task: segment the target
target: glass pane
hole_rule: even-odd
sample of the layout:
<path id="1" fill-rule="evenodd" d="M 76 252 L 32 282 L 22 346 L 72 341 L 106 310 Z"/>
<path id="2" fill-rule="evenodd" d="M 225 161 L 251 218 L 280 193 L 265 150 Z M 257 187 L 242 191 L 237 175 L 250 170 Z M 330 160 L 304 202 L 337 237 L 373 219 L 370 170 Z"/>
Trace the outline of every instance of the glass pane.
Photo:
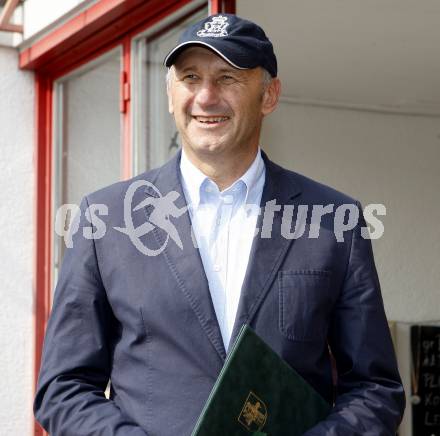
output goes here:
<path id="1" fill-rule="evenodd" d="M 54 169 L 54 213 L 64 204 L 79 204 L 84 195 L 119 180 L 121 172 L 121 116 L 119 108 L 121 60 L 121 50 L 115 50 L 72 74 L 59 80 L 55 86 L 55 104 Z M 55 235 L 54 246 L 55 280 L 57 269 L 61 261 L 65 247 L 63 238 Z M 70 214 L 66 220 L 65 227 L 69 226 Z"/>
<path id="2" fill-rule="evenodd" d="M 62 95 L 62 142 L 61 146 L 62 152 L 62 203 L 73 203 L 78 204 L 84 195 L 118 180 L 121 172 L 121 118 L 119 109 L 120 81 L 121 62 L 119 50 L 89 69 L 67 79 L 62 82 L 59 89 Z"/>
<path id="3" fill-rule="evenodd" d="M 185 20 L 172 26 L 170 30 L 152 38 L 144 38 L 138 42 L 137 51 L 138 65 L 135 84 L 136 88 L 135 95 L 140 96 L 135 105 L 137 110 L 135 136 L 136 149 L 135 153 L 135 164 L 134 173 L 139 173 L 148 169 L 159 166 L 168 160 L 180 146 L 180 141 L 172 117 L 168 112 L 168 104 L 166 90 L 166 69 L 163 65 L 163 60 L 166 55 L 175 45 L 184 28 L 208 15 L 208 7 L 202 9 Z"/>

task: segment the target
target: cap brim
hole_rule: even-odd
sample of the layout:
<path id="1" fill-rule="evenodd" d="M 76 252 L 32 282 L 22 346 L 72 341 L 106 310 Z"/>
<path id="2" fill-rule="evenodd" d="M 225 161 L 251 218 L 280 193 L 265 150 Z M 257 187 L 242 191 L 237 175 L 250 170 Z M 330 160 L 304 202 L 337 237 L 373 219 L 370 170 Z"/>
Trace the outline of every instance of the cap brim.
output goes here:
<path id="1" fill-rule="evenodd" d="M 178 56 L 189 46 L 199 46 L 206 47 L 214 52 L 235 68 L 240 69 L 248 69 L 251 67 L 243 67 L 239 66 L 230 59 L 224 54 L 216 48 L 209 43 L 203 42 L 196 40 L 191 41 L 187 41 L 178 45 L 168 53 L 164 60 L 163 64 L 167 67 L 169 67 L 174 64 Z"/>

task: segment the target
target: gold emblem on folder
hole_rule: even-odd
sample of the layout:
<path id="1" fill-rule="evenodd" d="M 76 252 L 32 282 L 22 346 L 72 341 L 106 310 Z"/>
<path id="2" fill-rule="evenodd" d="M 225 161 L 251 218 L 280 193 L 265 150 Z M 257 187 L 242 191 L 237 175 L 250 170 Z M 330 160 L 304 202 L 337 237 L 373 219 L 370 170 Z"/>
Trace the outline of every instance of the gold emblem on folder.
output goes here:
<path id="1" fill-rule="evenodd" d="M 256 431 L 260 431 L 264 426 L 266 422 L 267 416 L 267 410 L 266 406 L 263 401 L 259 398 L 252 392 L 250 392 L 245 402 L 241 412 L 238 418 L 238 420 L 247 430 L 255 432 Z"/>

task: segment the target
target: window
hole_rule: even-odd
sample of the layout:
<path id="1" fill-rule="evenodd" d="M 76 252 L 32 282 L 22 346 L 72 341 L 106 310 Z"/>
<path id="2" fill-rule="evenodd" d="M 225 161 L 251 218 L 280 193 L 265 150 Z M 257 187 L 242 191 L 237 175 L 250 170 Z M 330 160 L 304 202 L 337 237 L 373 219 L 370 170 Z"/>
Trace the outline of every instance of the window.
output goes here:
<path id="1" fill-rule="evenodd" d="M 84 195 L 117 181 L 121 178 L 121 115 L 119 105 L 120 98 L 121 48 L 106 54 L 83 67 L 56 81 L 54 85 L 55 97 L 54 113 L 53 186 L 53 206 L 54 220 L 59 207 L 66 204 L 79 205 Z M 64 252 L 65 245 L 62 236 L 55 234 L 53 247 L 54 269 L 54 283 L 56 283 L 57 274 Z M 69 223 L 62 223 L 67 228 Z"/>

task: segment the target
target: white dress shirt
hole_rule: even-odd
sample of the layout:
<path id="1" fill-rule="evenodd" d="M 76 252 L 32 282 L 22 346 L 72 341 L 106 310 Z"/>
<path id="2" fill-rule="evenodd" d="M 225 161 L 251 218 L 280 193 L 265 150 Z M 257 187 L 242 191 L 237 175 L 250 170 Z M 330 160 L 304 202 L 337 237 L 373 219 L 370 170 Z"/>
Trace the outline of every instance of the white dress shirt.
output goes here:
<path id="1" fill-rule="evenodd" d="M 216 184 L 191 163 L 183 150 L 180 165 L 184 193 L 188 204 L 194 233 L 197 243 L 208 282 L 211 296 L 224 343 L 225 349 L 228 349 L 237 311 L 242 286 L 249 260 L 250 252 L 255 233 L 261 197 L 265 180 L 265 166 L 259 149 L 255 159 L 244 175 L 237 180 L 228 188 L 220 192 Z"/>

